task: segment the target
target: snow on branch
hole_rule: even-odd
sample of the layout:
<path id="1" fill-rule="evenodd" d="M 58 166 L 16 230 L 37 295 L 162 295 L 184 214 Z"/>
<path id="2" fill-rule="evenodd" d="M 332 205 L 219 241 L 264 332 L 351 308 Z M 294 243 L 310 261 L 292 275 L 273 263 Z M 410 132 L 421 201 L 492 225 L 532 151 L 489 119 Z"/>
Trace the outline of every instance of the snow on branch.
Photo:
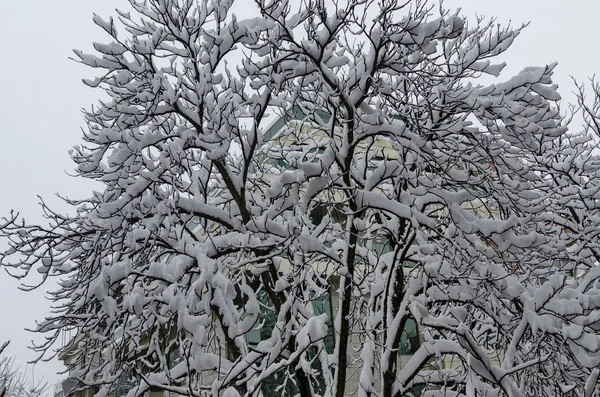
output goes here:
<path id="1" fill-rule="evenodd" d="M 77 334 L 59 353 L 81 388 L 97 388 L 96 396 L 139 396 L 156 390 L 191 396 L 262 396 L 339 397 L 354 394 L 365 397 L 508 395 L 513 396 L 598 395 L 600 246 L 599 159 L 596 150 L 600 121 L 600 88 L 593 79 L 590 88 L 578 84 L 578 103 L 568 110 L 583 114 L 584 125 L 579 131 L 559 107 L 560 96 L 551 78 L 556 65 L 527 67 L 513 77 L 500 75 L 505 64 L 497 60 L 522 31 L 479 19 L 474 22 L 426 1 L 234 0 L 129 0 L 130 10 L 92 19 L 107 35 L 91 55 L 75 50 L 75 60 L 90 67 L 97 76 L 84 81 L 105 98 L 84 112 L 83 141 L 70 152 L 79 177 L 95 181 L 100 189 L 79 200 L 66 200 L 73 208 L 72 215 L 59 214 L 41 202 L 47 225 L 28 224 L 13 212 L 0 222 L 0 235 L 9 245 L 0 255 L 0 265 L 32 289 L 57 276 L 60 287 L 49 296 L 56 308 L 35 329 L 48 337 L 36 350 L 44 357 L 51 355 L 62 331 Z M 483 74 L 494 77 L 492 84 L 481 84 Z"/>

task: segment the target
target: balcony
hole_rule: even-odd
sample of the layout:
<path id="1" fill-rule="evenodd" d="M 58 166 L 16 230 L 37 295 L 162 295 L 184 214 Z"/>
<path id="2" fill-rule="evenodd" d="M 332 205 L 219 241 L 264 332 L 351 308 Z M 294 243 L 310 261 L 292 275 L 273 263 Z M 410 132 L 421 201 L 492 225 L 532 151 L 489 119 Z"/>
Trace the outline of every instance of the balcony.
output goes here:
<path id="1" fill-rule="evenodd" d="M 77 380 L 73 378 L 68 378 L 55 385 L 54 390 L 54 397 L 67 397 L 73 393 L 77 386 Z"/>

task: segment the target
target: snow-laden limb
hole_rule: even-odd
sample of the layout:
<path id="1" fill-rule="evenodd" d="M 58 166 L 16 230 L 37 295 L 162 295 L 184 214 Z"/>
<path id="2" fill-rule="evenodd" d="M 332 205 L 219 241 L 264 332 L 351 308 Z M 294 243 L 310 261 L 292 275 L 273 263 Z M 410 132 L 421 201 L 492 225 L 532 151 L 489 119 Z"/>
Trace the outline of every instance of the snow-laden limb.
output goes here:
<path id="1" fill-rule="evenodd" d="M 41 379 L 30 379 L 26 373 L 19 367 L 15 366 L 15 359 L 6 355 L 6 349 L 9 344 L 8 340 L 0 345 L 0 397 L 36 397 L 44 395 L 49 390 L 49 385 Z"/>
<path id="2" fill-rule="evenodd" d="M 84 143 L 71 151 L 78 176 L 99 182 L 100 189 L 85 199 L 67 201 L 77 210 L 71 215 L 58 214 L 41 202 L 49 225 L 28 225 L 14 213 L 0 223 L 0 235 L 9 242 L 0 263 L 15 276 L 60 277 L 59 289 L 51 294 L 56 309 L 36 329 L 49 337 L 37 350 L 48 356 L 64 329 L 77 334 L 61 354 L 83 387 L 99 387 L 98 397 L 129 391 L 130 397 L 161 390 L 189 396 L 242 396 L 267 395 L 400 397 L 409 393 L 433 396 L 507 395 L 512 396 L 596 395 L 600 344 L 598 171 L 600 162 L 593 143 L 600 131 L 600 90 L 594 82 L 591 103 L 580 85 L 579 109 L 584 113 L 585 128 L 575 133 L 557 105 L 560 96 L 551 78 L 555 65 L 527 67 L 513 77 L 499 77 L 504 65 L 494 60 L 513 43 L 520 31 L 479 20 L 474 23 L 422 1 L 254 1 L 254 15 L 234 15 L 235 5 L 248 6 L 243 0 L 129 0 L 132 10 L 107 19 L 95 16 L 93 21 L 109 35 L 108 43 L 94 43 L 94 55 L 76 51 L 76 60 L 96 70 L 98 77 L 83 82 L 102 91 L 104 99 L 85 113 Z M 476 84 L 482 74 L 498 77 L 493 85 Z"/>

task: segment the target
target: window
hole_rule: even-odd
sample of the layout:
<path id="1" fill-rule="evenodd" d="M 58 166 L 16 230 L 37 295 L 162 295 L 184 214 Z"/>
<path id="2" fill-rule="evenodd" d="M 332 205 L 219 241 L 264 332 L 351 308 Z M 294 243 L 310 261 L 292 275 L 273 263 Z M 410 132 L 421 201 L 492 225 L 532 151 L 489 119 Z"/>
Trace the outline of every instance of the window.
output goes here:
<path id="1" fill-rule="evenodd" d="M 280 168 L 283 170 L 287 170 L 292 169 L 292 167 L 285 159 L 281 158 L 279 160 L 278 158 L 276 163 L 278 168 Z"/>
<path id="2" fill-rule="evenodd" d="M 403 332 L 401 336 L 400 344 L 399 349 L 399 354 L 407 355 L 415 353 L 418 349 L 420 345 L 420 342 L 417 323 L 413 318 L 409 318 L 406 322 Z"/>
<path id="3" fill-rule="evenodd" d="M 343 210 L 343 208 L 339 205 L 327 203 L 320 203 L 315 205 L 310 214 L 310 218 L 314 226 L 319 226 L 325 216 L 328 215 L 330 216 L 330 221 L 341 225 L 345 225 L 347 217 Z"/>
<path id="4" fill-rule="evenodd" d="M 257 294 L 257 298 L 262 305 L 257 322 L 254 328 L 245 335 L 247 342 L 252 346 L 256 346 L 263 340 L 268 339 L 271 335 L 277 321 L 277 314 L 270 310 L 265 309 L 265 306 L 272 306 L 269 298 L 266 292 L 261 291 Z M 329 293 L 325 295 L 318 297 L 311 301 L 313 310 L 315 317 L 325 313 L 327 316 L 328 333 L 324 341 L 326 351 L 332 355 L 334 348 L 334 336 L 332 318 L 331 300 Z"/>
<path id="5" fill-rule="evenodd" d="M 254 328 L 245 335 L 247 341 L 250 346 L 256 346 L 263 340 L 270 338 L 277 321 L 277 314 L 271 310 L 266 309 L 273 306 L 266 292 L 261 290 L 257 294 L 257 298 L 262 305 L 257 322 Z M 290 368 L 285 368 L 264 380 L 261 387 L 262 392 L 265 397 L 279 397 L 283 394 L 291 396 L 297 394 L 296 382 L 293 379 L 293 372 L 290 372 Z M 314 298 L 311 302 L 315 317 L 326 313 L 327 319 L 328 332 L 324 340 L 325 351 L 329 354 L 333 354 L 334 350 L 334 334 L 332 318 L 331 300 L 329 294 L 323 294 L 325 295 Z M 321 395 L 325 392 L 325 384 L 322 378 L 317 376 L 311 378 L 312 385 L 316 392 Z M 312 363 L 313 368 L 317 374 L 322 373 L 321 365 L 319 360 L 313 360 Z M 309 356 L 315 356 L 318 352 L 315 347 L 308 351 Z"/>
<path id="6" fill-rule="evenodd" d="M 263 289 L 257 293 L 256 299 L 261 303 L 260 311 L 254 328 L 245 335 L 248 343 L 252 346 L 257 346 L 261 341 L 270 337 L 277 321 L 277 314 L 273 311 L 266 309 L 265 306 L 272 306 L 271 300 Z"/>
<path id="7" fill-rule="evenodd" d="M 312 306 L 315 317 L 325 313 L 327 316 L 327 323 L 328 331 L 327 335 L 324 340 L 325 348 L 328 354 L 333 354 L 334 349 L 335 345 L 334 336 L 332 317 L 331 299 L 329 293 L 320 297 L 316 298 L 312 301 Z"/>
<path id="8" fill-rule="evenodd" d="M 308 161 L 309 160 L 313 163 L 318 163 L 319 161 L 320 155 L 324 153 L 325 151 L 325 147 L 319 147 L 316 149 L 311 149 L 308 153 L 304 160 L 304 161 Z"/>
<path id="9" fill-rule="evenodd" d="M 374 238 L 372 242 L 372 247 L 376 254 L 381 255 L 391 252 L 391 246 L 387 238 L 383 236 L 379 236 L 375 238 Z"/>
<path id="10" fill-rule="evenodd" d="M 413 386 L 409 391 L 402 395 L 402 397 L 420 397 L 423 393 L 425 386 L 423 385 L 416 385 L 418 386 Z"/>
<path id="11" fill-rule="evenodd" d="M 374 171 L 379 167 L 381 163 L 385 161 L 385 158 L 381 155 L 377 154 L 379 155 L 374 156 L 369 162 L 369 164 L 367 167 L 368 171 Z"/>
<path id="12" fill-rule="evenodd" d="M 189 231 L 194 231 L 201 223 L 201 221 L 199 217 L 194 216 L 193 218 L 189 220 L 186 226 Z"/>
<path id="13" fill-rule="evenodd" d="M 129 391 L 137 386 L 137 382 L 131 369 L 127 367 L 123 371 L 117 381 L 115 390 L 114 397 L 126 397 Z"/>
<path id="14" fill-rule="evenodd" d="M 407 260 L 403 262 L 403 267 L 406 268 L 411 269 L 417 266 L 418 263 L 410 260 Z"/>
<path id="15" fill-rule="evenodd" d="M 167 355 L 167 364 L 170 369 L 171 369 L 176 366 L 176 365 L 182 361 L 182 358 L 179 347 L 178 345 L 173 345 Z"/>
<path id="16" fill-rule="evenodd" d="M 312 222 L 314 226 L 319 226 L 323 219 L 327 214 L 327 208 L 323 205 L 318 205 L 311 211 L 310 216 Z"/>
<path id="17" fill-rule="evenodd" d="M 572 265 L 571 265 L 566 261 L 558 259 L 557 259 L 553 261 L 552 266 L 555 267 L 560 268 L 564 273 L 564 275 L 568 278 L 573 278 L 577 276 L 577 268 Z"/>
<path id="18" fill-rule="evenodd" d="M 392 247 L 388 240 L 385 236 L 377 236 L 371 240 L 371 246 L 376 255 L 383 255 L 392 252 Z M 410 260 L 406 260 L 402 263 L 404 268 L 413 268 L 418 264 L 415 262 Z M 359 239 L 358 245 L 364 246 L 365 240 Z"/>

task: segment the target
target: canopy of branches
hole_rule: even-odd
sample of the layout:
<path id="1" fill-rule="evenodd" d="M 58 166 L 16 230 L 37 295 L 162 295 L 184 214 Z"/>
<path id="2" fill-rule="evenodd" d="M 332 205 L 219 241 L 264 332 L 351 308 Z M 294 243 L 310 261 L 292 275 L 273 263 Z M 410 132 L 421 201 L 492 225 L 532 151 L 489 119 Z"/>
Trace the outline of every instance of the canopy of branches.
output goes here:
<path id="1" fill-rule="evenodd" d="M 600 104 L 597 85 L 589 102 L 581 85 L 578 104 L 562 111 L 552 76 L 555 65 L 527 67 L 514 77 L 499 76 L 505 64 L 495 61 L 522 31 L 482 20 L 471 21 L 426 1 L 366 0 L 129 0 L 129 9 L 112 18 L 93 21 L 109 35 L 106 44 L 95 43 L 95 55 L 76 51 L 76 60 L 94 69 L 98 77 L 84 82 L 101 91 L 104 99 L 85 113 L 84 143 L 71 151 L 79 177 L 96 180 L 101 188 L 85 199 L 68 201 L 77 210 L 74 215 L 58 214 L 42 203 L 49 225 L 30 225 L 13 213 L 0 224 L 0 233 L 11 245 L 0 257 L 0 264 L 20 278 L 36 270 L 44 278 L 58 276 L 61 287 L 51 295 L 57 310 L 38 326 L 49 339 L 38 351 L 49 354 L 63 329 L 78 334 L 61 354 L 82 386 L 98 388 L 98 395 L 167 391 L 189 396 L 380 396 L 596 396 L 600 357 L 600 221 L 600 158 L 595 150 Z M 585 125 L 572 128 L 570 115 L 580 112 Z"/>

